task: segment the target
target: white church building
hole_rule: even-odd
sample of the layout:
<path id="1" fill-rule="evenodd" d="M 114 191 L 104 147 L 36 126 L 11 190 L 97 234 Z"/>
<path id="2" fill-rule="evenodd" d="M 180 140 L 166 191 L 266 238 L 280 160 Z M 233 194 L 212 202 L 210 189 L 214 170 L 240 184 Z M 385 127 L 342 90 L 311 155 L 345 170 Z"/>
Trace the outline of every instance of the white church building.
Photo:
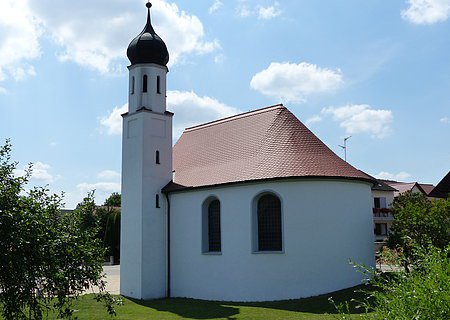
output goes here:
<path id="1" fill-rule="evenodd" d="M 145 29 L 130 43 L 127 52 L 129 60 L 129 111 L 123 115 L 121 261 L 121 295 L 139 299 L 178 297 L 232 301 L 263 301 L 300 298 L 331 292 L 360 284 L 363 276 L 356 272 L 350 261 L 373 266 L 372 179 L 337 156 L 283 105 L 275 105 L 192 127 L 187 129 L 172 147 L 172 123 L 174 114 L 166 109 L 166 80 L 169 55 L 166 45 L 153 29 L 150 19 L 150 3 Z"/>

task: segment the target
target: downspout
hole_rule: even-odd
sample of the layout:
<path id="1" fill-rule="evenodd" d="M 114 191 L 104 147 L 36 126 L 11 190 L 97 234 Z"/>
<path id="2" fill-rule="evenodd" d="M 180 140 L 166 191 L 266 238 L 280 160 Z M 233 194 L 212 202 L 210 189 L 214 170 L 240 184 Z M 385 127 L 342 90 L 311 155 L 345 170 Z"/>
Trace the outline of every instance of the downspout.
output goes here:
<path id="1" fill-rule="evenodd" d="M 165 193 L 166 198 L 167 202 L 167 237 L 166 241 L 167 249 L 167 280 L 166 278 L 167 284 L 166 297 L 169 298 L 171 297 L 171 247 L 170 238 L 171 240 L 170 232 L 171 230 L 170 225 L 170 201 L 169 194 Z"/>

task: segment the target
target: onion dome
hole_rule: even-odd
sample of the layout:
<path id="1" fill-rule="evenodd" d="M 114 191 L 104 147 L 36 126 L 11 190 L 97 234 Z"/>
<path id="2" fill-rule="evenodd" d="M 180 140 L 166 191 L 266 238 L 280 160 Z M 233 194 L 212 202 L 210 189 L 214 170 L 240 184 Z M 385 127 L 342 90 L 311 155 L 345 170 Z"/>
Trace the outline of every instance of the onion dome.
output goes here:
<path id="1" fill-rule="evenodd" d="M 147 22 L 142 32 L 132 40 L 127 49 L 127 56 L 131 63 L 131 65 L 143 63 L 151 63 L 166 66 L 169 60 L 169 54 L 166 46 L 163 40 L 155 32 L 151 24 L 150 11 L 151 3 L 149 2 L 145 5 L 148 9 Z"/>

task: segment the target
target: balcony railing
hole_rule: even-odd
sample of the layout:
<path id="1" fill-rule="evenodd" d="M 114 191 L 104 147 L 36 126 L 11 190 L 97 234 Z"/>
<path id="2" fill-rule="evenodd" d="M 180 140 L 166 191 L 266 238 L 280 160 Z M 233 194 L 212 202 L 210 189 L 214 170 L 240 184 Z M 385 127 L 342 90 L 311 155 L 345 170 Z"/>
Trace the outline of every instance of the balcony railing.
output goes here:
<path id="1" fill-rule="evenodd" d="M 392 210 L 388 208 L 373 208 L 373 216 L 375 217 L 386 218 L 393 217 Z"/>

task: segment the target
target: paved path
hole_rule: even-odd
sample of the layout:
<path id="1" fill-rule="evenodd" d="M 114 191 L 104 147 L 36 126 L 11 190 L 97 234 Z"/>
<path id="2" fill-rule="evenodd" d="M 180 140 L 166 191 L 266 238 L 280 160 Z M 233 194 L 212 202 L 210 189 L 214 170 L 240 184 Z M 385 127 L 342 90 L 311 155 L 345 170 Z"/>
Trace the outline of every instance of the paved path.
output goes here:
<path id="1" fill-rule="evenodd" d="M 106 285 L 106 291 L 107 291 L 111 294 L 115 295 L 119 295 L 120 293 L 120 265 L 115 265 L 113 266 L 103 266 L 103 270 L 106 276 L 105 280 L 106 280 L 107 284 Z M 98 287 L 94 287 L 91 292 L 91 290 L 86 291 L 86 293 L 98 292 Z"/>
<path id="2" fill-rule="evenodd" d="M 116 265 L 112 266 L 104 266 L 103 269 L 106 275 L 106 279 L 107 283 L 106 287 L 107 291 L 111 294 L 117 295 L 120 294 L 120 265 Z"/>

